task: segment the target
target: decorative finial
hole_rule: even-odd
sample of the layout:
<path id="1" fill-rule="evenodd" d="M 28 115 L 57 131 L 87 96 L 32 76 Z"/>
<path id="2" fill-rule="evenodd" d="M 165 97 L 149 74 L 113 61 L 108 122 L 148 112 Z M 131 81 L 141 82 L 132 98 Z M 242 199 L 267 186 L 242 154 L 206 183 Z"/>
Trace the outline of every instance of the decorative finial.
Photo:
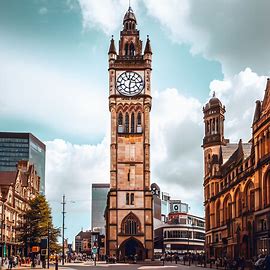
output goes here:
<path id="1" fill-rule="evenodd" d="M 114 35 L 112 35 L 112 40 L 114 37 Z"/>
<path id="2" fill-rule="evenodd" d="M 129 10 L 131 7 L 131 1 L 129 0 Z"/>
<path id="3" fill-rule="evenodd" d="M 216 96 L 215 91 L 213 91 L 213 98 Z"/>
<path id="4" fill-rule="evenodd" d="M 147 35 L 147 39 L 149 39 L 149 35 Z"/>

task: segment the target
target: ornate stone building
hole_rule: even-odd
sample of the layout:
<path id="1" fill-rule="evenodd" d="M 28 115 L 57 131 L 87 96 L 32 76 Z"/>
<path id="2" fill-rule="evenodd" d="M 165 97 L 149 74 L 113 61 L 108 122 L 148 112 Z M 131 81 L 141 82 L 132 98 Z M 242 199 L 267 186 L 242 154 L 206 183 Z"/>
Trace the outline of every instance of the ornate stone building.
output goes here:
<path id="1" fill-rule="evenodd" d="M 270 81 L 268 80 L 263 101 L 257 101 L 252 127 L 252 137 L 248 143 L 244 143 L 240 140 L 238 144 L 232 143 L 224 138 L 224 120 L 225 108 L 219 99 L 214 96 L 209 101 L 203 109 L 204 114 L 205 134 L 203 141 L 204 157 L 204 188 L 205 204 L 206 226 L 206 246 L 207 256 L 221 256 L 225 255 L 231 258 L 241 256 L 249 258 L 260 253 L 269 253 L 270 221 L 270 106 Z"/>
<path id="2" fill-rule="evenodd" d="M 123 25 L 123 29 L 120 33 L 119 50 L 116 50 L 113 37 L 112 38 L 108 54 L 109 58 L 109 107 L 111 114 L 111 146 L 110 189 L 108 196 L 106 215 L 106 251 L 109 256 L 116 256 L 120 261 L 127 257 L 131 257 L 136 254 L 139 260 L 153 257 L 153 227 L 152 196 L 150 188 L 150 125 L 151 95 L 151 70 L 152 54 L 149 37 L 148 37 L 143 53 L 143 48 L 137 28 L 137 23 L 135 15 L 130 7 L 124 16 Z"/>
<path id="3" fill-rule="evenodd" d="M 0 204 L 1 224 L 0 239 L 1 243 L 0 252 L 0 256 L 3 257 L 19 254 L 17 253 L 23 254 L 22 247 L 17 238 L 18 231 L 16 230 L 21 226 L 24 221 L 24 215 L 29 206 L 29 200 L 38 195 L 40 190 L 40 177 L 38 176 L 34 166 L 29 163 L 29 161 L 19 161 L 17 165 L 17 171 L 10 171 L 0 172 Z"/>

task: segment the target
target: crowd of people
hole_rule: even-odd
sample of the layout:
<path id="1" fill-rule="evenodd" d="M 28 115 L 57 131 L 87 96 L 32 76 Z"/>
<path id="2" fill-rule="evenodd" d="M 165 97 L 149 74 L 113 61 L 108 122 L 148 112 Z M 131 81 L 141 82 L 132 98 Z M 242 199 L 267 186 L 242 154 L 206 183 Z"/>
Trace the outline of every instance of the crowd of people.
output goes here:
<path id="1" fill-rule="evenodd" d="M 163 261 L 163 265 L 166 262 L 176 263 L 181 263 L 185 265 L 189 265 L 193 264 L 198 266 L 214 268 L 218 269 L 233 270 L 242 270 L 246 269 L 263 270 L 270 270 L 270 255 L 260 255 L 255 257 L 251 260 L 247 260 L 243 257 L 240 257 L 232 259 L 226 257 L 226 256 L 217 258 L 213 257 L 207 259 L 204 253 L 198 254 L 194 254 L 190 253 L 190 254 L 167 253 L 159 256 L 160 260 Z"/>

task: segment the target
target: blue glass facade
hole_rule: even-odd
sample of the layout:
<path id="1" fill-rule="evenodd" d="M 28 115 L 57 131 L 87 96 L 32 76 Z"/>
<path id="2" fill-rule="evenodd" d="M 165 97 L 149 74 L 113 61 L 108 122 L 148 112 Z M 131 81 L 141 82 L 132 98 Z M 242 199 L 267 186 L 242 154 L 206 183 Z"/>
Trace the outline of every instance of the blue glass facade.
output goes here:
<path id="1" fill-rule="evenodd" d="M 19 160 L 28 160 L 35 165 L 37 172 L 41 179 L 40 184 L 40 191 L 43 195 L 45 192 L 45 160 L 46 146 L 34 136 L 30 133 L 20 133 L 0 132 L 0 171 L 14 171 L 18 168 L 16 166 Z"/>

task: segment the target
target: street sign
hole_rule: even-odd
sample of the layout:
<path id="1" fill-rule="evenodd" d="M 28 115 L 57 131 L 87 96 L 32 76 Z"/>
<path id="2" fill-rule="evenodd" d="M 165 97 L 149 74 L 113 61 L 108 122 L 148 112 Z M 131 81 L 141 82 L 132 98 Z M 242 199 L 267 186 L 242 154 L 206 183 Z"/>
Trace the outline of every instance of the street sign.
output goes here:
<path id="1" fill-rule="evenodd" d="M 32 252 L 39 252 L 40 249 L 39 246 L 33 246 L 32 248 Z"/>
<path id="2" fill-rule="evenodd" d="M 41 255 L 45 256 L 48 255 L 48 249 L 41 249 Z"/>

